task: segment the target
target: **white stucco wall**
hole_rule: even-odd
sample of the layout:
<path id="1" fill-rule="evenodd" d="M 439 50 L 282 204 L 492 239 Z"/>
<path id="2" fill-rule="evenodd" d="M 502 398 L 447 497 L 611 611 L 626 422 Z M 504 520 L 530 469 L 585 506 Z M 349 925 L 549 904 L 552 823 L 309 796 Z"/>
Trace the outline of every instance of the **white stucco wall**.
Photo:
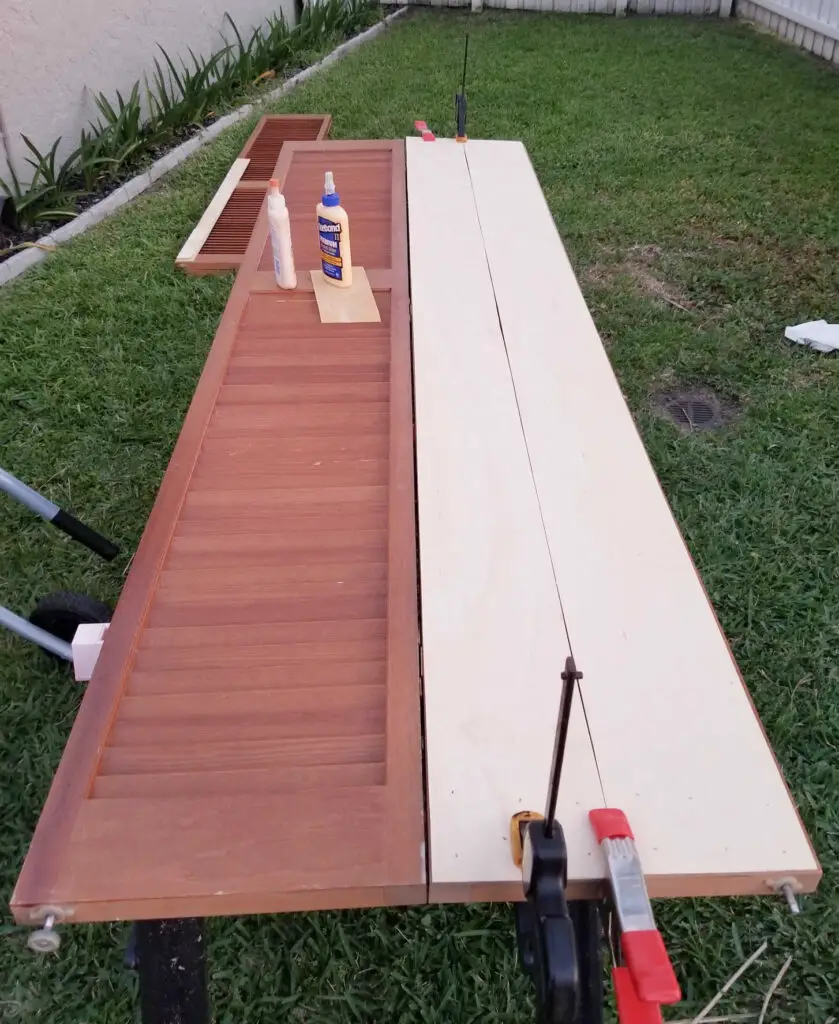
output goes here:
<path id="1" fill-rule="evenodd" d="M 233 36 L 223 14 L 228 10 L 243 36 L 268 15 L 283 10 L 289 22 L 293 20 L 294 0 L 0 0 L 0 108 L 17 173 L 27 178 L 24 157 L 28 152 L 19 135 L 24 131 L 43 152 L 61 135 L 65 155 L 76 147 L 81 129 L 98 114 L 88 90 L 113 97 L 117 89 L 124 93 L 151 68 L 159 42 L 171 56 L 188 56 L 188 46 L 201 56 L 221 48 L 220 32 L 225 28 L 229 41 Z M 6 173 L 5 161 L 0 149 L 0 177 Z"/>

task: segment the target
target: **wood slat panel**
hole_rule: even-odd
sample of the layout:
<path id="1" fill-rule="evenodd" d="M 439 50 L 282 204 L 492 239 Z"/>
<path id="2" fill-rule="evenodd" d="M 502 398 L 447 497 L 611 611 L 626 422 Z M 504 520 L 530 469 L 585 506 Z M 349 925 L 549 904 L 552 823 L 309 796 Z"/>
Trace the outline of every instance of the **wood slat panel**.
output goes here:
<path id="1" fill-rule="evenodd" d="M 383 594 L 360 599 L 355 596 L 305 599 L 256 599 L 250 600 L 191 603 L 170 601 L 162 597 L 156 603 L 155 613 L 149 617 L 150 624 L 159 624 L 164 621 L 176 626 L 192 627 L 255 622 L 280 624 L 309 621 L 320 614 L 327 619 L 346 618 L 370 619 L 386 615 L 387 597 Z"/>
<path id="2" fill-rule="evenodd" d="M 355 736 L 252 738 L 244 742 L 238 739 L 201 741 L 192 744 L 158 743 L 143 745 L 124 744 L 106 747 L 101 758 L 101 767 L 97 777 L 110 774 L 125 775 L 139 773 L 159 774 L 203 771 L 209 773 L 272 766 L 279 782 L 285 769 L 297 766 L 319 766 L 325 764 L 381 763 L 385 758 L 385 738 L 383 734 Z"/>
<path id="3" fill-rule="evenodd" d="M 244 508 L 256 507 L 270 511 L 302 507 L 308 509 L 345 504 L 358 504 L 367 508 L 388 508 L 388 487 L 383 485 L 347 487 L 328 486 L 300 488 L 250 488 L 247 481 L 243 480 L 233 499 L 229 489 L 220 490 L 201 489 L 190 494 L 184 504 L 184 518 L 198 518 L 204 511 L 222 516 L 234 505 L 234 513 Z"/>
<path id="4" fill-rule="evenodd" d="M 277 532 L 299 535 L 298 543 L 302 546 L 310 546 L 322 533 L 333 532 L 344 529 L 368 532 L 386 528 L 387 510 L 379 509 L 359 509 L 357 503 L 344 503 L 321 511 L 286 512 L 281 516 L 269 513 L 262 514 L 259 508 L 247 508 L 239 518 L 218 517 L 224 520 L 226 533 L 232 535 L 264 534 L 272 529 L 272 523 Z M 185 537 L 208 536 L 219 537 L 219 520 L 206 516 L 201 519 L 183 520 L 178 535 Z"/>
<path id="5" fill-rule="evenodd" d="M 384 706 L 384 685 L 313 690 L 288 688 L 268 693 L 258 691 L 240 690 L 201 696 L 177 694 L 153 696 L 126 696 L 121 703 L 117 723 L 126 723 L 164 725 L 172 719 L 188 725 L 216 721 L 227 716 L 246 719 L 251 723 L 261 724 L 262 719 L 274 716 L 280 717 L 299 713 L 318 714 L 327 704 L 330 715 L 353 711 L 378 711 Z"/>
<path id="6" fill-rule="evenodd" d="M 241 180 L 265 183 L 272 177 L 284 144 L 288 142 L 294 142 L 325 139 L 328 134 L 331 122 L 331 115 L 266 115 L 261 118 L 242 150 L 241 157 L 248 158 L 249 164 Z"/>
<path id="7" fill-rule="evenodd" d="M 213 887 L 224 913 L 234 913 L 231 907 L 244 906 L 247 912 L 281 910 L 290 902 L 298 910 L 301 895 L 304 905 L 327 891 L 340 901 L 344 890 L 357 896 L 368 888 L 370 877 L 382 878 L 391 873 L 387 845 L 380 842 L 387 829 L 388 802 L 386 786 L 356 788 L 354 804 L 352 864 L 347 864 L 347 790 L 323 791 L 316 800 L 318 813 L 312 816 L 312 793 L 257 794 L 248 802 L 239 795 L 204 798 L 88 800 L 81 808 L 67 842 L 67 860 L 80 868 L 63 876 L 53 891 L 58 904 L 89 906 L 101 901 L 121 908 L 128 904 L 135 919 L 150 909 L 157 918 L 182 916 L 181 907 L 193 913 L 204 903 L 207 884 Z M 253 843 L 253 818 L 263 823 L 264 843 Z M 179 858 L 172 855 L 172 842 L 160 844 L 160 831 L 172 837 L 183 852 Z M 407 891 L 415 896 L 416 884 L 401 877 Z M 249 867 L 231 877 L 231 863 Z M 184 863 L 200 865 L 200 870 L 183 872 Z M 380 901 L 386 891 L 376 886 L 372 896 Z M 129 831 L 122 824 L 130 817 L 135 824 Z M 218 840 L 220 831 L 226 836 L 223 845 Z M 306 828 L 292 827 L 305 820 Z"/>
<path id="8" fill-rule="evenodd" d="M 381 403 L 387 401 L 389 392 L 387 382 L 341 382 L 314 384 L 297 384 L 277 381 L 273 383 L 265 382 L 249 384 L 231 384 L 221 387 L 218 399 L 219 404 L 251 405 L 265 403 L 275 405 L 305 403 Z"/>
<path id="9" fill-rule="evenodd" d="M 306 544 L 301 538 L 267 532 L 233 534 L 212 538 L 182 532 L 173 539 L 167 564 L 171 567 L 211 567 L 262 565 L 269 559 L 278 566 L 306 566 L 318 564 L 344 564 L 360 561 L 380 562 L 386 555 L 387 534 L 385 529 L 349 532 L 341 528 L 334 531 L 321 531 Z"/>
<path id="10" fill-rule="evenodd" d="M 274 715 L 268 713 L 260 714 L 256 701 L 247 715 L 207 715 L 200 719 L 182 717 L 172 709 L 158 709 L 168 712 L 157 719 L 142 720 L 127 720 L 121 710 L 109 737 L 111 745 L 105 750 L 128 754 L 135 748 L 152 748 L 159 751 L 159 771 L 176 770 L 174 762 L 193 748 L 204 748 L 223 741 L 235 730 L 237 755 L 247 756 L 248 751 L 256 744 L 293 739 L 335 740 L 338 745 L 347 736 L 384 735 L 384 692 L 382 687 L 375 709 L 326 709 L 324 703 L 310 711 L 295 709 L 292 701 L 284 712 Z M 331 688 L 323 688 L 324 701 L 331 699 Z M 205 693 L 199 700 L 212 704 Z M 348 693 L 354 692 L 351 688 L 345 688 Z M 104 761 L 102 771 L 106 772 Z"/>
<path id="11" fill-rule="evenodd" d="M 159 774 L 101 775 L 96 779 L 92 795 L 97 799 L 190 797 L 241 794 L 275 794 L 277 787 L 276 773 L 269 769 L 248 769 L 219 772 L 188 772 Z M 287 792 L 328 788 L 332 790 L 362 786 L 379 786 L 385 783 L 385 764 L 373 763 L 308 766 L 296 766 L 283 772 L 283 790 Z"/>
<path id="12" fill-rule="evenodd" d="M 361 596 L 381 593 L 387 580 L 387 564 L 365 560 L 342 566 L 331 565 L 258 566 L 227 568 L 171 568 L 169 563 L 160 578 L 159 592 L 171 599 L 214 600 L 216 595 L 256 593 L 260 594 L 314 596 L 330 596 L 361 583 L 364 589 L 353 589 L 352 593 Z"/>
<path id="13" fill-rule="evenodd" d="M 330 643 L 386 637 L 386 619 L 379 620 L 317 621 L 285 627 L 274 624 L 256 624 L 185 628 L 169 627 L 149 627 L 141 634 L 139 651 L 163 647 L 205 647 L 214 644 L 225 645 L 234 640 L 249 646 L 261 646 L 286 640 L 294 642 L 308 641 L 320 643 Z"/>
<path id="14" fill-rule="evenodd" d="M 303 184 L 323 162 L 343 178 L 362 206 L 352 234 L 364 252 L 386 254 L 387 262 L 369 265 L 383 322 L 369 325 L 321 325 L 312 290 L 281 294 L 259 267 L 268 227 L 261 213 L 32 844 L 12 902 L 20 920 L 40 904 L 60 901 L 79 920 L 104 920 L 130 906 L 133 916 L 230 913 L 420 900 L 425 894 L 413 456 L 404 159 L 402 143 L 286 144 L 278 168 L 301 212 L 310 205 Z M 277 843 L 278 814 L 295 838 Z"/>
<path id="15" fill-rule="evenodd" d="M 288 623 L 277 624 L 274 643 L 209 645 L 203 654 L 189 647 L 177 646 L 165 651 L 155 648 L 140 647 L 136 654 L 136 670 L 149 672 L 189 668 L 208 672 L 218 669 L 234 669 L 239 667 L 244 671 L 255 666 L 285 666 L 304 662 L 309 664 L 315 673 L 319 670 L 325 670 L 329 662 L 374 661 L 382 655 L 383 639 L 374 633 L 366 633 L 362 639 L 332 641 L 322 640 L 316 642 L 298 641 L 295 636 L 308 637 L 311 624 L 302 619 L 299 626 Z M 167 624 L 166 616 L 162 616 L 162 623 L 170 628 L 178 628 Z M 361 623 L 367 621 L 360 616 L 355 621 Z M 148 623 L 153 628 L 154 621 Z"/>
<path id="16" fill-rule="evenodd" d="M 321 479 L 327 478 L 332 485 L 341 488 L 374 486 L 387 478 L 387 463 L 380 459 L 367 459 L 351 461 L 319 460 L 286 472 L 271 459 L 261 461 L 254 455 L 248 458 L 238 457 L 232 466 L 226 462 L 223 476 L 219 476 L 215 468 L 195 470 L 194 491 L 214 491 L 235 489 L 243 487 L 256 491 L 259 485 L 268 481 L 281 484 L 285 490 L 298 490 L 310 488 Z"/>
<path id="17" fill-rule="evenodd" d="M 362 660 L 346 661 L 335 659 L 288 661 L 269 661 L 255 665 L 248 665 L 238 672 L 232 672 L 238 665 L 231 665 L 207 668 L 200 655 L 193 654 L 191 658 L 181 657 L 181 667 L 173 669 L 136 669 L 131 675 L 126 692 L 131 695 L 179 693 L 207 693 L 231 690 L 237 688 L 271 690 L 285 686 L 296 689 L 339 686 L 385 684 L 387 680 L 387 666 L 384 660 L 376 661 Z"/>
<path id="18" fill-rule="evenodd" d="M 235 163 L 235 180 L 229 175 L 208 207 L 195 232 L 176 259 L 176 265 L 191 274 L 219 273 L 239 269 L 251 237 L 268 184 L 286 142 L 326 139 L 331 123 L 331 115 L 266 115 L 260 119 Z M 230 187 L 224 186 L 230 179 Z"/>
<path id="19" fill-rule="evenodd" d="M 325 172 L 330 169 L 334 173 L 336 188 L 351 218 L 353 262 L 366 269 L 388 267 L 391 262 L 391 241 L 387 226 L 392 210 L 381 202 L 381 195 L 392 175 L 392 155 L 373 143 L 352 154 L 345 154 L 341 164 L 331 163 L 330 152 L 311 149 L 300 157 L 292 168 L 284 191 L 289 211 L 295 259 L 298 272 L 319 268 L 319 243 L 312 214 L 321 196 Z M 261 270 L 270 270 L 272 265 L 270 245 L 265 244 L 259 265 Z M 355 331 L 367 325 L 355 325 Z"/>
<path id="20" fill-rule="evenodd" d="M 388 434 L 359 437 L 328 438 L 296 437 L 278 441 L 262 438 L 258 440 L 243 438 L 233 440 L 205 438 L 196 472 L 207 472 L 211 459 L 217 456 L 225 469 L 239 458 L 250 458 L 257 454 L 262 454 L 271 465 L 284 469 L 320 462 L 335 464 L 360 459 L 386 461 L 388 454 Z"/>

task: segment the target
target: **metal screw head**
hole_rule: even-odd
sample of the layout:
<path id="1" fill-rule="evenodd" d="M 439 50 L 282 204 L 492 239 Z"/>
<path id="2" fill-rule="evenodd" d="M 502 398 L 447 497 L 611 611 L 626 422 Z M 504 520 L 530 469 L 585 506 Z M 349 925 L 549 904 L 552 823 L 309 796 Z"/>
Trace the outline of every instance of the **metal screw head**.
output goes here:
<path id="1" fill-rule="evenodd" d="M 31 932 L 27 940 L 27 946 L 33 952 L 45 954 L 57 952 L 61 944 L 61 939 L 58 933 L 51 927 L 45 927 Z"/>

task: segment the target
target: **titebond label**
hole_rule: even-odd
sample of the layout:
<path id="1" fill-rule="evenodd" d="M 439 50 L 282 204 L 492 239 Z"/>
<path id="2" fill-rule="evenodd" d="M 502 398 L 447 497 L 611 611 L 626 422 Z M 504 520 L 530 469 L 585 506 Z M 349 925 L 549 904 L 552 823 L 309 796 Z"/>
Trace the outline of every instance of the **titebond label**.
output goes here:
<path id="1" fill-rule="evenodd" d="M 322 269 L 325 276 L 338 280 L 343 280 L 343 260 L 341 250 L 341 224 L 319 215 L 318 224 Z"/>

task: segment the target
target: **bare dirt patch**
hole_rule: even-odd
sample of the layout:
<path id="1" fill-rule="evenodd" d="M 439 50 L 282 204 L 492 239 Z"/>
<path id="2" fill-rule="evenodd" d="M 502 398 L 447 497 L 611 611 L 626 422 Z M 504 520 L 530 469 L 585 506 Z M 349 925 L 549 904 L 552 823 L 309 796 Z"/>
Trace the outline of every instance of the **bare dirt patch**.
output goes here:
<path id="1" fill-rule="evenodd" d="M 696 304 L 672 282 L 665 281 L 659 267 L 662 251 L 659 246 L 652 244 L 633 246 L 622 254 L 622 258 L 612 262 L 598 262 L 586 271 L 586 277 L 594 283 L 607 285 L 619 278 L 629 278 L 638 291 L 651 298 L 669 304 L 688 313 Z M 604 255 L 621 256 L 616 252 L 607 250 Z"/>

